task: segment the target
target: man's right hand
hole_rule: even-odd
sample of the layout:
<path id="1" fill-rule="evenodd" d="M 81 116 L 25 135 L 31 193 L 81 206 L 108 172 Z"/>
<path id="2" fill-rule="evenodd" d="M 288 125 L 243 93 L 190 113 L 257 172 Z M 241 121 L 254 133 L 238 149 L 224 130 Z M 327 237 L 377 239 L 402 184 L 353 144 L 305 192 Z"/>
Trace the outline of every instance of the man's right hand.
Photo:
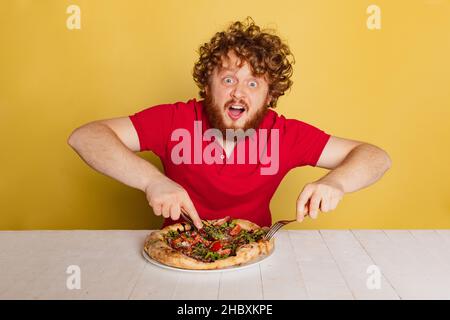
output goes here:
<path id="1" fill-rule="evenodd" d="M 162 174 L 157 177 L 158 178 L 152 180 L 145 188 L 146 197 L 156 216 L 162 216 L 165 218 L 170 218 L 175 221 L 180 218 L 181 208 L 185 210 L 191 218 L 198 229 L 202 228 L 202 222 L 186 190 L 181 186 L 172 180 Z"/>

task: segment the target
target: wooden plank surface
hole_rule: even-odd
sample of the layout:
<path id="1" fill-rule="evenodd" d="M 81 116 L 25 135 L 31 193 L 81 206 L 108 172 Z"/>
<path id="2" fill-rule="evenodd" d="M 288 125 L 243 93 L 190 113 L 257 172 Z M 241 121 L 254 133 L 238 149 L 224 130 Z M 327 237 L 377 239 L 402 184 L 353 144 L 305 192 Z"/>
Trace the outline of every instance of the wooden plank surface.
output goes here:
<path id="1" fill-rule="evenodd" d="M 305 284 L 302 273 L 297 263 L 296 257 L 293 253 L 294 247 L 288 232 L 281 230 L 275 236 L 275 250 L 272 257 L 269 258 L 267 262 L 260 265 L 262 281 L 263 281 L 263 299 L 307 299 L 308 297 Z"/>
<path id="2" fill-rule="evenodd" d="M 241 271 L 225 272 L 221 273 L 219 287 L 218 298 L 223 300 L 227 299 L 231 300 L 238 296 L 241 300 L 256 299 L 263 299 L 263 291 L 260 265 L 256 265 Z"/>
<path id="3" fill-rule="evenodd" d="M 330 252 L 323 239 L 319 231 L 310 230 L 306 231 L 289 231 L 289 235 L 293 246 L 293 252 L 297 260 L 298 266 L 302 273 L 305 284 L 308 297 L 312 299 L 354 299 L 354 298 L 341 272 L 337 263 Z"/>
<path id="4" fill-rule="evenodd" d="M 329 250 L 339 267 L 343 276 L 355 299 L 399 299 L 399 297 L 385 277 L 381 274 L 379 286 L 367 286 L 368 279 L 371 274 L 371 267 L 376 264 L 355 237 L 351 231 L 341 230 L 321 230 L 320 232 Z"/>
<path id="5" fill-rule="evenodd" d="M 135 231 L 26 231 L 17 233 L 0 234 L 0 245 L 6 247 L 10 254 L 3 254 L 0 258 L 0 298 L 47 299 L 45 298 L 66 299 L 102 298 L 107 299 L 125 298 L 130 294 L 137 279 L 136 275 L 144 268 L 145 262 L 140 255 L 143 238 L 147 232 Z M 65 272 L 70 265 L 79 266 L 81 271 L 81 290 L 69 290 L 66 285 L 66 281 L 69 275 Z"/>
<path id="6" fill-rule="evenodd" d="M 109 230 L 101 231 L 74 230 L 70 231 L 0 231 L 0 299 L 243 299 L 450 299 L 450 230 L 322 230 L 280 231 L 276 236 L 276 246 L 273 255 L 259 264 L 239 271 L 202 274 L 163 269 L 147 262 L 141 255 L 144 238 L 150 231 Z M 70 265 L 79 266 L 81 271 L 81 289 L 69 290 L 65 284 L 69 275 L 65 272 Z M 368 266 L 376 266 L 381 272 L 381 285 L 379 289 L 368 288 Z"/>
<path id="7" fill-rule="evenodd" d="M 392 285 L 401 299 L 449 299 L 450 295 L 449 276 L 448 269 L 430 254 L 411 234 L 408 230 L 354 230 L 353 232 L 359 240 L 386 277 Z"/>

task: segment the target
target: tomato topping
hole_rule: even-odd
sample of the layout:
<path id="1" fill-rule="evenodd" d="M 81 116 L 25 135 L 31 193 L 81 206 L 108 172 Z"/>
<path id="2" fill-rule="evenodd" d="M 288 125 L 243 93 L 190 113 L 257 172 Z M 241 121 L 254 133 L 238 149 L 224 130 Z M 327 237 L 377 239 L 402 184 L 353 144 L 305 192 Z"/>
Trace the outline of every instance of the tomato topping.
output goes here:
<path id="1" fill-rule="evenodd" d="M 220 241 L 217 241 L 213 243 L 211 247 L 211 250 L 215 252 L 219 251 L 222 247 L 222 245 Z"/>
<path id="2" fill-rule="evenodd" d="M 235 236 L 235 235 L 239 234 L 239 233 L 241 230 L 242 229 L 240 225 L 236 225 L 229 233 L 231 236 Z"/>

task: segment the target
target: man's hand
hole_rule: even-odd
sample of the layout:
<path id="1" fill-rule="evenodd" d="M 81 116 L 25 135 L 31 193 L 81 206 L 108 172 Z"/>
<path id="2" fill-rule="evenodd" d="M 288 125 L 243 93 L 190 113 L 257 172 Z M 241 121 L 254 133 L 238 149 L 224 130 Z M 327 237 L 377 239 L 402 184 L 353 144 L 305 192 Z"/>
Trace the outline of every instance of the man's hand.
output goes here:
<path id="1" fill-rule="evenodd" d="M 153 179 L 151 183 L 149 183 L 145 189 L 147 199 L 154 212 L 158 216 L 162 215 L 165 219 L 170 217 L 173 220 L 178 220 L 180 217 L 181 208 L 183 208 L 189 215 L 198 229 L 202 228 L 202 222 L 188 194 L 184 188 L 172 180 L 161 174 L 157 179 Z"/>
<path id="2" fill-rule="evenodd" d="M 297 201 L 297 221 L 302 222 L 305 215 L 309 215 L 313 219 L 317 218 L 319 209 L 323 212 L 327 212 L 335 209 L 342 198 L 344 194 L 343 187 L 337 183 L 329 181 L 319 181 L 321 180 L 305 185 Z"/>

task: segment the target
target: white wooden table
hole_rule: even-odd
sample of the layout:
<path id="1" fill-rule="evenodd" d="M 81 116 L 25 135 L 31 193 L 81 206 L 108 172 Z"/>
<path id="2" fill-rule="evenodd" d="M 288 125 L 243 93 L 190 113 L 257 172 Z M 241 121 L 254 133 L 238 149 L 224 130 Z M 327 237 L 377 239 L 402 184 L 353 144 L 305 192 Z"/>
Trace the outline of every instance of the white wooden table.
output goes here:
<path id="1" fill-rule="evenodd" d="M 342 230 L 280 231 L 276 237 L 276 248 L 273 255 L 258 265 L 240 271 L 196 274 L 163 269 L 147 262 L 141 255 L 142 247 L 147 230 L 131 231 L 127 230 L 87 231 L 0 231 L 0 299 L 261 299 L 450 299 L 450 230 Z M 68 290 L 66 283 L 71 274 L 65 273 L 70 265 L 80 266 L 81 289 Z M 377 286 L 377 270 L 381 271 Z"/>

